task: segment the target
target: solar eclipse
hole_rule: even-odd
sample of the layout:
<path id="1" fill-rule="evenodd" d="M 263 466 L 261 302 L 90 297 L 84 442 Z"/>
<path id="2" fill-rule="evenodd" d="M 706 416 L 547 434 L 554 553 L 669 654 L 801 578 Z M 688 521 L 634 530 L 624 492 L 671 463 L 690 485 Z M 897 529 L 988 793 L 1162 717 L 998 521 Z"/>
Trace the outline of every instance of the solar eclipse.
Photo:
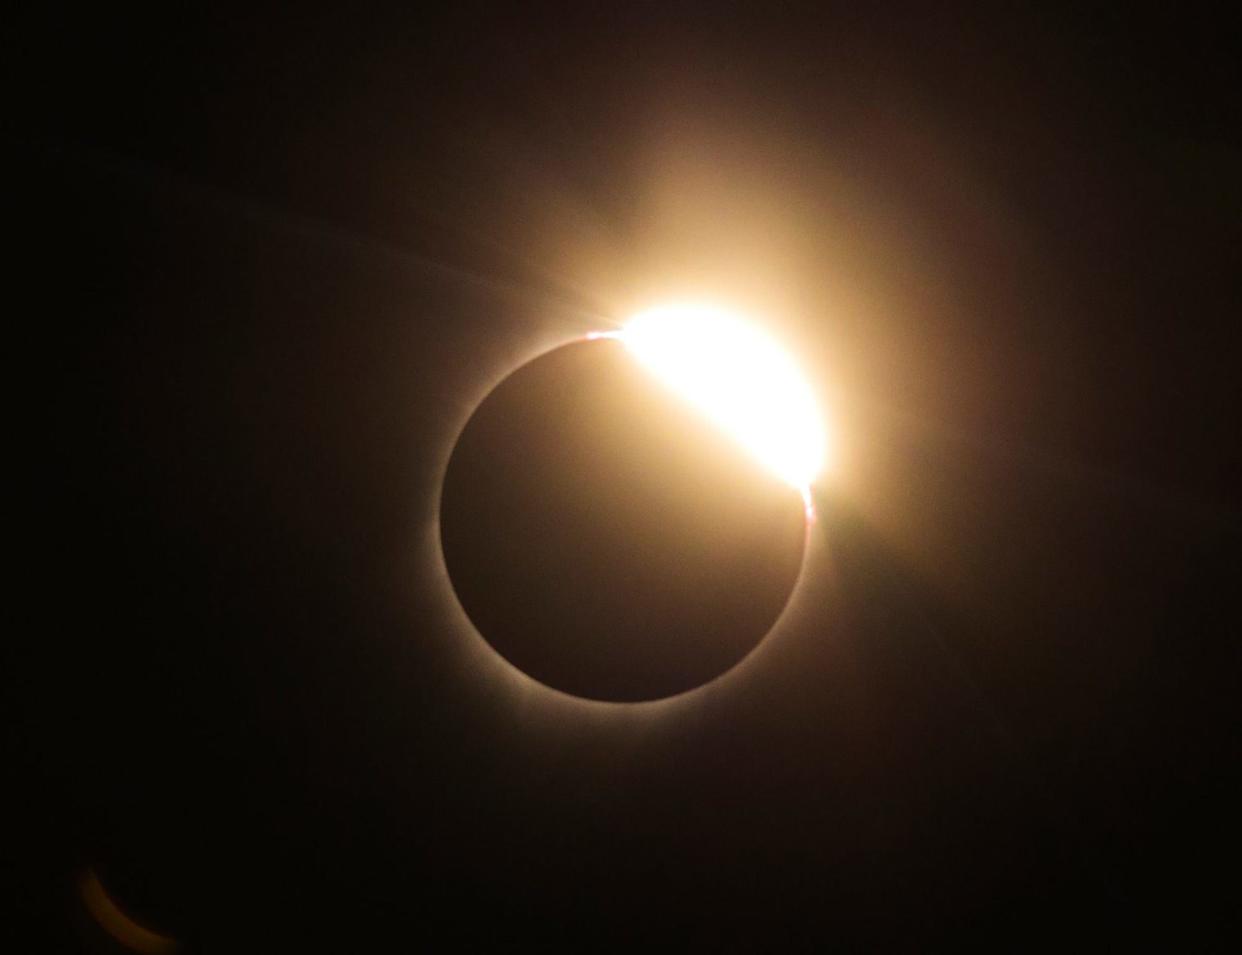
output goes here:
<path id="1" fill-rule="evenodd" d="M 579 697 L 616 701 L 659 699 L 698 687 L 732 668 L 764 638 L 784 608 L 800 571 L 810 511 L 809 485 L 826 460 L 824 428 L 810 387 L 790 356 L 755 326 L 707 306 L 665 306 L 641 313 L 617 331 L 596 333 L 551 350 L 513 372 L 482 401 L 457 441 L 445 475 L 441 504 L 441 546 L 455 593 L 475 628 L 502 657 L 543 684 Z"/>

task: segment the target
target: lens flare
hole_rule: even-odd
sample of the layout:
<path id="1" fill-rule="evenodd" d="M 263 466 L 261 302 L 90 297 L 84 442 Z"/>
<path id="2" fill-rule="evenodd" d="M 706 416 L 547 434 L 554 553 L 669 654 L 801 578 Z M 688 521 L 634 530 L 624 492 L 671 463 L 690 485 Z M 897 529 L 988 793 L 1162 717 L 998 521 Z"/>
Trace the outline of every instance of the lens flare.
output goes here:
<path id="1" fill-rule="evenodd" d="M 826 450 L 825 428 L 813 390 L 791 356 L 759 328 L 725 311 L 710 306 L 677 304 L 652 308 L 631 318 L 619 331 L 593 335 L 618 339 L 644 367 L 750 452 L 772 473 L 798 490 L 809 503 L 809 486 L 825 465 Z"/>
<path id="2" fill-rule="evenodd" d="M 94 870 L 88 869 L 79 874 L 79 891 L 84 905 L 100 926 L 123 946 L 133 951 L 150 955 L 170 955 L 181 950 L 181 946 L 176 939 L 155 932 L 137 923 L 118 907 L 104 888 Z"/>

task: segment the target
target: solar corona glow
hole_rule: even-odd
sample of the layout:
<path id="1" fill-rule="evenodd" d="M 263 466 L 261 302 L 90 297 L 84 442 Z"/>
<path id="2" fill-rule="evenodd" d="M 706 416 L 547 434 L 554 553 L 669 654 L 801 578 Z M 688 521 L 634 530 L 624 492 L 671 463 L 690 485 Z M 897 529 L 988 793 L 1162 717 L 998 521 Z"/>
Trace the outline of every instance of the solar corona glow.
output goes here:
<path id="1" fill-rule="evenodd" d="M 826 431 L 812 388 L 789 353 L 758 327 L 726 311 L 711 306 L 688 304 L 670 304 L 645 310 L 629 320 L 619 331 L 591 335 L 619 339 L 637 360 L 667 386 L 755 456 L 765 468 L 809 498 L 809 486 L 825 465 Z"/>

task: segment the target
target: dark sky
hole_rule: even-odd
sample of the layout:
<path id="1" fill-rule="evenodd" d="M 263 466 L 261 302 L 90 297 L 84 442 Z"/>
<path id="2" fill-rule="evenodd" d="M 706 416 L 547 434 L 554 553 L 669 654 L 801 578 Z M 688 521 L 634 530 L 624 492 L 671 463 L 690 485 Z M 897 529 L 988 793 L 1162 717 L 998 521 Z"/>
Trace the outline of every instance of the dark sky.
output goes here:
<path id="1" fill-rule="evenodd" d="M 105 948 L 74 905 L 73 872 L 90 863 L 134 913 L 208 951 L 676 944 L 712 948 L 924 947 L 971 940 L 1002 946 L 1167 933 L 1179 940 L 1236 936 L 1234 816 L 1239 682 L 1237 352 L 1242 199 L 1236 31 L 1211 14 L 1063 16 L 1032 4 L 984 19 L 954 14 L 621 4 L 553 12 L 471 6 L 444 17 L 343 8 L 332 16 L 54 10 L 16 18 L 3 43 L 10 258 L 11 409 L 32 450 L 20 453 L 21 608 L 8 638 L 10 779 L 21 797 L 10 897 L 48 949 Z M 446 602 L 434 535 L 436 490 L 453 437 L 486 389 L 522 359 L 668 293 L 716 295 L 777 314 L 829 387 L 847 461 L 816 490 L 822 515 L 794 612 L 739 678 L 655 709 L 585 709 L 510 680 Z"/>

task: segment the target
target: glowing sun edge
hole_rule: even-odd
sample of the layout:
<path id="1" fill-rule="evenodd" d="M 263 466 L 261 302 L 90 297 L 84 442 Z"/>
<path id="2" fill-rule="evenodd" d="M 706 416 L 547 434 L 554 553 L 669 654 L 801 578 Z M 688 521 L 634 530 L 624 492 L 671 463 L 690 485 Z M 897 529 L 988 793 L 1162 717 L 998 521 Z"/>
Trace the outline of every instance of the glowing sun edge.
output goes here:
<path id="1" fill-rule="evenodd" d="M 790 354 L 758 328 L 729 313 L 710 306 L 666 304 L 637 314 L 619 330 L 589 333 L 586 339 L 617 339 L 649 371 L 750 452 L 768 470 L 800 492 L 808 524 L 815 523 L 815 514 L 810 485 L 823 468 L 826 454 L 825 427 L 813 391 Z"/>

